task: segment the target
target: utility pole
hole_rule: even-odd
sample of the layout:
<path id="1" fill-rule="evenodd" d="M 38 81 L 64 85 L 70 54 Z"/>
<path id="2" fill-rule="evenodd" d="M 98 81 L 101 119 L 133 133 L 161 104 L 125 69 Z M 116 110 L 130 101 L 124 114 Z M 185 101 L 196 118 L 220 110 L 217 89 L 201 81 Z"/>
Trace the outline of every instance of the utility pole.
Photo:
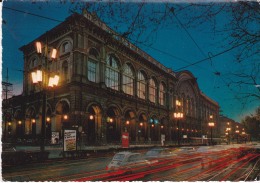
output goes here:
<path id="1" fill-rule="evenodd" d="M 2 97 L 4 100 L 3 104 L 4 118 L 4 140 L 6 140 L 7 136 L 7 125 L 9 117 L 8 119 L 7 115 L 8 114 L 7 110 L 9 106 L 8 101 L 7 102 L 8 96 L 10 96 L 12 94 L 13 88 L 13 84 L 9 83 L 8 80 L 8 67 L 7 69 L 6 82 L 2 81 L 2 86 L 3 88 L 2 93 Z"/>

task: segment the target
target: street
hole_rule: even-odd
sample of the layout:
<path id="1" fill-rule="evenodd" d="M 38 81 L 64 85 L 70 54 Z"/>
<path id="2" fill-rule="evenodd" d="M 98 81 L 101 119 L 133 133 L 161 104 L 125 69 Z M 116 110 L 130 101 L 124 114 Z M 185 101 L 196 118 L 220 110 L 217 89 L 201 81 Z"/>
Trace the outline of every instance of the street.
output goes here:
<path id="1" fill-rule="evenodd" d="M 252 180 L 259 176 L 260 153 L 255 151 L 257 149 L 253 146 L 229 145 L 221 145 L 217 146 L 206 146 L 198 147 L 192 152 L 180 151 L 179 148 L 175 148 L 176 156 L 152 160 L 149 166 L 144 165 L 135 169 L 132 169 L 130 174 L 120 170 L 107 172 L 106 167 L 112 158 L 112 155 L 108 155 L 103 157 L 84 159 L 70 160 L 66 159 L 62 160 L 49 160 L 44 163 L 39 163 L 16 166 L 17 167 L 5 167 L 3 170 L 3 180 L 10 181 L 132 181 L 136 180 L 145 181 L 233 181 Z M 145 150 L 140 150 L 141 153 L 145 153 Z"/>

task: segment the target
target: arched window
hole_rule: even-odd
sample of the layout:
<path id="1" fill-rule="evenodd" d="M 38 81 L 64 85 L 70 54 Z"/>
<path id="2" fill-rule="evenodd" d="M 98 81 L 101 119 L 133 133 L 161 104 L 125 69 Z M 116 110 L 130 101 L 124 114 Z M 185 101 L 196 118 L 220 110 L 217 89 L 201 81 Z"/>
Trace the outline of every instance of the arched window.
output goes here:
<path id="1" fill-rule="evenodd" d="M 156 99 L 157 87 L 155 81 L 152 77 L 149 82 L 149 100 L 154 103 L 156 102 L 157 98 Z"/>
<path id="2" fill-rule="evenodd" d="M 61 54 L 69 52 L 71 49 L 71 44 L 67 41 L 63 43 L 60 48 L 60 52 Z"/>
<path id="3" fill-rule="evenodd" d="M 30 69 L 32 69 L 37 66 L 37 59 L 35 58 L 33 58 L 30 63 Z"/>
<path id="4" fill-rule="evenodd" d="M 98 59 L 97 61 L 98 57 L 98 53 L 96 49 L 92 48 L 92 50 L 91 48 L 89 52 L 88 65 L 88 70 L 87 68 L 88 72 L 88 80 L 94 82 L 98 82 Z"/>
<path id="5" fill-rule="evenodd" d="M 160 83 L 159 97 L 159 101 L 160 105 L 161 105 L 165 106 L 166 102 L 166 87 L 164 83 Z"/>
<path id="6" fill-rule="evenodd" d="M 114 56 L 110 55 L 107 57 L 106 64 L 105 81 L 107 87 L 109 87 L 115 90 L 119 90 L 119 70 L 117 60 Z"/>
<path id="7" fill-rule="evenodd" d="M 126 64 L 124 68 L 123 75 L 123 80 L 122 84 L 123 86 L 123 90 L 126 94 L 133 95 L 134 93 L 133 94 L 134 90 L 134 75 L 133 71 L 130 66 Z"/>
<path id="8" fill-rule="evenodd" d="M 64 82 L 66 82 L 64 83 L 68 82 L 69 78 L 68 77 L 68 62 L 66 61 L 65 60 L 62 64 L 62 74 L 63 78 L 62 76 Z"/>
<path id="9" fill-rule="evenodd" d="M 138 74 L 137 90 L 137 94 L 139 98 L 146 99 L 146 81 L 145 76 L 143 72 L 139 71 Z"/>

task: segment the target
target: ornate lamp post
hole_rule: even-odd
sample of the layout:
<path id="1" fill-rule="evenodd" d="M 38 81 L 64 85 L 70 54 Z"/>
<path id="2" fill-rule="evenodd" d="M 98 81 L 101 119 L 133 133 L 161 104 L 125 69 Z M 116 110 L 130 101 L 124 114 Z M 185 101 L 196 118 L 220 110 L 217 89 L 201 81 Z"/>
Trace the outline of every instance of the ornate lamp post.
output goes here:
<path id="1" fill-rule="evenodd" d="M 176 100 L 176 112 L 174 112 L 174 117 L 177 121 L 178 130 L 178 134 L 177 138 L 178 142 L 178 146 L 180 146 L 180 127 L 179 122 L 182 118 L 183 120 L 183 113 L 181 112 L 177 112 L 178 107 L 181 107 L 181 102 L 178 100 Z"/>
<path id="2" fill-rule="evenodd" d="M 52 87 L 57 86 L 59 81 L 59 77 L 58 75 L 54 75 L 54 77 L 50 77 L 50 73 L 48 66 L 49 59 L 48 54 L 48 46 L 46 43 L 45 47 L 45 51 L 43 54 L 42 50 L 42 46 L 41 42 L 36 42 L 36 45 L 37 53 L 44 58 L 44 62 L 42 65 L 42 70 L 35 70 L 37 71 L 31 73 L 32 78 L 32 82 L 35 84 L 39 83 L 41 85 L 42 93 L 42 120 L 41 133 L 41 137 L 40 150 L 43 151 L 45 150 L 45 145 L 44 147 L 45 142 L 46 130 L 46 104 L 47 100 L 46 91 L 48 87 Z M 55 49 L 53 49 L 50 56 L 50 59 L 53 60 L 56 58 L 57 50 Z"/>
<path id="3" fill-rule="evenodd" d="M 215 123 L 211 121 L 212 119 L 213 121 L 213 115 L 210 115 L 210 123 L 209 121 L 208 126 L 210 127 L 211 131 L 211 143 L 213 146 L 212 132 L 213 128 L 215 125 Z"/>

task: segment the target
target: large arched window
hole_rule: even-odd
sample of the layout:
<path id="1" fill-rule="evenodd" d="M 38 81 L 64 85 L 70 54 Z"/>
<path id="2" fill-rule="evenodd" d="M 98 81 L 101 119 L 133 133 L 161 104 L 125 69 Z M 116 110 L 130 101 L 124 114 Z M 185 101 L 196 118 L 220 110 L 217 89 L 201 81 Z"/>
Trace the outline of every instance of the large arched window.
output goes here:
<path id="1" fill-rule="evenodd" d="M 166 102 L 166 87 L 164 83 L 162 83 L 164 82 L 160 83 L 159 98 L 159 102 L 161 106 L 162 105 L 165 106 Z"/>
<path id="2" fill-rule="evenodd" d="M 152 78 L 151 78 L 149 82 L 149 100 L 154 103 L 156 102 L 157 98 L 156 99 L 157 88 L 155 80 Z"/>
<path id="3" fill-rule="evenodd" d="M 107 57 L 106 64 L 105 81 L 107 87 L 109 87 L 115 90 L 119 90 L 119 71 L 117 59 L 112 55 L 110 55 Z"/>
<path id="4" fill-rule="evenodd" d="M 123 81 L 122 83 L 123 87 L 122 87 L 124 92 L 127 94 L 132 95 L 134 94 L 134 75 L 133 71 L 129 65 L 127 63 L 124 67 L 123 76 Z"/>
<path id="5" fill-rule="evenodd" d="M 139 98 L 146 99 L 146 81 L 145 76 L 143 72 L 139 71 L 138 74 L 137 90 L 137 94 Z"/>
<path id="6" fill-rule="evenodd" d="M 89 52 L 88 65 L 88 80 L 94 82 L 98 82 L 98 63 L 97 56 L 98 58 L 98 53 L 96 49 L 92 48 L 92 50 L 91 48 Z"/>

